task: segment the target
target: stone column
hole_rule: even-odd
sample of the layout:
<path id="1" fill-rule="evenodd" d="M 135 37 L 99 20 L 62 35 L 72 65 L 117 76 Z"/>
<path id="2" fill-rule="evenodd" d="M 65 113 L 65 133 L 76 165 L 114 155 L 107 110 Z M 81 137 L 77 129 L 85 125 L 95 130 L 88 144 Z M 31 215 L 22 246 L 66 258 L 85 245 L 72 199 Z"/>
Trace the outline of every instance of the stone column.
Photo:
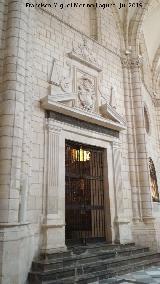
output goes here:
<path id="1" fill-rule="evenodd" d="M 65 140 L 62 133 L 62 129 L 63 123 L 50 119 L 47 120 L 46 139 L 46 179 L 44 183 L 46 185 L 45 194 L 44 216 L 43 233 L 44 238 L 43 243 L 42 250 L 46 252 L 54 250 L 65 250 Z"/>
<path id="2" fill-rule="evenodd" d="M 127 130 L 128 146 L 129 168 L 130 173 L 131 193 L 132 200 L 133 220 L 135 222 L 139 222 L 141 219 L 141 210 L 140 193 L 139 178 L 137 164 L 137 151 L 135 137 L 135 122 L 134 109 L 132 91 L 131 79 L 130 66 L 130 62 L 127 56 L 121 58 L 121 59 L 123 70 L 124 93 L 125 110 L 127 123 Z"/>
<path id="3" fill-rule="evenodd" d="M 34 68 L 33 61 L 34 63 L 34 44 L 33 37 L 35 25 L 35 16 L 34 9 L 29 9 L 28 18 L 28 26 L 27 39 L 26 50 L 27 48 L 26 55 L 26 72 L 25 89 L 24 106 L 23 137 L 22 148 L 21 171 L 20 197 L 19 220 L 20 223 L 23 223 L 27 221 L 27 205 L 29 188 L 31 187 L 31 173 L 32 151 L 32 111 L 33 107 L 34 85 L 34 76 L 35 76 L 33 68 Z"/>
<path id="4" fill-rule="evenodd" d="M 138 170 L 140 187 L 141 191 L 142 213 L 143 220 L 146 221 L 150 219 L 152 219 L 152 201 L 150 187 L 149 173 L 148 166 L 148 160 L 146 146 L 146 133 L 144 125 L 144 109 L 143 98 L 141 88 L 140 67 L 142 63 L 142 58 L 140 57 L 132 57 L 131 60 L 130 64 L 131 68 L 131 78 L 132 84 L 133 98 L 134 108 L 135 126 L 136 142 L 138 158 Z"/>
<path id="5" fill-rule="evenodd" d="M 24 124 L 24 110 L 25 90 L 26 68 L 26 61 L 27 39 L 29 13 L 29 9 L 26 9 L 24 0 L 8 0 L 8 12 L 6 28 L 6 34 L 4 58 L 3 82 L 1 98 L 1 107 L 0 111 L 1 119 L 0 155 L 0 204 L 1 212 L 0 214 L 2 223 L 18 223 L 19 219 L 19 208 L 20 188 L 21 170 L 22 148 Z"/>
<path id="6" fill-rule="evenodd" d="M 113 168 L 114 178 L 115 198 L 115 223 L 117 230 L 116 238 L 116 242 L 125 243 L 133 242 L 132 241 L 132 237 L 129 218 L 125 215 L 123 193 L 123 185 L 121 173 L 122 173 L 121 166 L 121 156 L 120 143 L 118 142 L 113 142 L 113 150 L 112 148 L 113 154 Z"/>
<path id="7" fill-rule="evenodd" d="M 29 68 L 32 58 L 29 59 L 30 55 L 30 45 L 32 38 L 30 28 L 32 24 L 31 19 L 31 15 L 35 10 L 27 9 L 24 0 L 6 0 L 6 21 L 3 27 L 5 30 L 5 45 L 3 57 L 3 67 L 2 90 L 0 93 L 0 98 L 1 102 L 0 107 L 0 169 L 0 252 L 1 257 L 0 264 L 0 283 L 5 284 L 14 282 L 18 284 L 25 283 L 32 259 L 37 248 L 37 239 L 35 238 L 36 226 L 32 227 L 31 225 L 24 223 L 25 219 L 25 212 L 27 208 L 26 202 L 27 198 L 28 182 L 28 156 L 30 144 L 30 139 L 31 133 L 29 125 L 31 109 L 31 103 L 32 89 L 30 86 L 31 75 Z M 20 202 L 22 206 L 22 198 L 24 203 L 20 210 Z M 26 180 L 23 179 L 25 171 Z M 23 246 L 23 254 L 21 249 Z"/>
<path id="8" fill-rule="evenodd" d="M 131 82 L 131 100 L 133 111 L 133 118 L 134 124 L 132 125 L 133 131 L 133 140 L 131 142 L 133 148 L 133 152 L 136 156 L 134 157 L 136 164 L 134 164 L 134 170 L 137 170 L 131 178 L 132 186 L 133 184 L 135 193 L 137 190 L 137 186 L 139 187 L 141 207 L 141 211 L 142 219 L 145 221 L 152 219 L 152 207 L 150 187 L 148 164 L 146 145 L 146 133 L 144 125 L 144 109 L 143 98 L 141 88 L 140 67 L 142 64 L 142 58 L 138 56 L 131 57 L 130 54 L 123 59 L 123 65 L 130 70 Z M 137 194 L 133 194 L 134 203 L 139 201 L 138 191 Z M 134 206 L 134 213 L 137 220 L 138 208 L 135 208 L 138 206 Z M 136 210 L 137 213 L 135 214 Z"/>

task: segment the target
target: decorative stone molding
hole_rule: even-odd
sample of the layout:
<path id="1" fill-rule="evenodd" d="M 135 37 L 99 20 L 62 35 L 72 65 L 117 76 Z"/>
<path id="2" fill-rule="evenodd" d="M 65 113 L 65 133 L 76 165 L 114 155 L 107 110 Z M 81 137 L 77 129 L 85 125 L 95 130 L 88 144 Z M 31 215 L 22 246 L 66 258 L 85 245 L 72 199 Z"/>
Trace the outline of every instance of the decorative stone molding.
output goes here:
<path id="1" fill-rule="evenodd" d="M 123 118 L 107 103 L 99 108 L 99 113 L 84 111 L 86 110 L 74 107 L 71 107 L 63 103 L 57 102 L 54 100 L 56 99 L 51 97 L 53 96 L 47 96 L 42 99 L 41 100 L 41 105 L 44 109 L 49 110 L 63 114 L 70 117 L 76 118 L 83 121 L 93 124 L 101 126 L 105 128 L 108 128 L 119 131 L 126 129 L 126 124 Z"/>
<path id="2" fill-rule="evenodd" d="M 116 130 L 110 129 L 93 123 L 89 123 L 86 121 L 69 116 L 64 115 L 64 114 L 51 111 L 48 111 L 48 117 L 54 120 L 58 120 L 60 122 L 65 123 L 63 124 L 63 128 L 64 130 L 67 126 L 76 127 L 77 131 L 79 130 L 83 130 L 87 131 L 88 134 L 92 135 L 93 133 L 93 132 L 97 134 L 104 135 L 105 137 L 109 136 L 119 138 L 119 132 Z"/>
<path id="3" fill-rule="evenodd" d="M 119 149 L 120 151 L 121 147 L 122 146 L 120 141 L 115 141 L 112 143 L 112 147 L 115 149 Z"/>
<path id="4" fill-rule="evenodd" d="M 54 94 L 55 92 L 62 96 L 65 93 L 71 93 L 72 91 L 72 67 L 70 63 L 68 62 L 65 63 L 65 66 L 60 66 L 55 58 L 53 58 L 53 61 L 51 71 L 49 76 L 48 81 L 50 85 L 51 90 L 51 94 Z"/>
<path id="5" fill-rule="evenodd" d="M 112 120 L 119 123 L 120 124 L 126 126 L 126 122 L 124 118 L 119 114 L 117 113 L 116 109 L 106 102 L 106 103 L 100 106 L 99 108 L 100 112 L 104 117 Z"/>
<path id="6" fill-rule="evenodd" d="M 141 67 L 143 63 L 143 57 L 139 55 L 138 56 L 134 58 L 129 55 L 125 55 L 124 57 L 121 57 L 121 61 L 123 69 L 124 68 L 130 68 Z"/>
<path id="7" fill-rule="evenodd" d="M 60 122 L 53 120 L 55 121 L 51 120 L 48 120 L 47 118 L 46 123 L 46 128 L 50 131 L 54 133 L 60 134 L 59 133 L 61 132 L 63 125 L 62 123 L 58 123 Z"/>
<path id="8" fill-rule="evenodd" d="M 117 107 L 116 94 L 115 88 L 112 86 L 111 89 L 110 102 L 111 107 L 114 109 L 118 108 Z"/>

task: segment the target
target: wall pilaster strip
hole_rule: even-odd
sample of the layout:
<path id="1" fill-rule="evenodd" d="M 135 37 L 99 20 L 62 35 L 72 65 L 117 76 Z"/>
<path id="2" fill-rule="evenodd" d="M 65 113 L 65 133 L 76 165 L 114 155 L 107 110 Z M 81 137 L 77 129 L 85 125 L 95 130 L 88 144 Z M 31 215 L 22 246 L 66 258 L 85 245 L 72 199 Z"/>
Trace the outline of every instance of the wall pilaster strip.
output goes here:
<path id="1" fill-rule="evenodd" d="M 47 211 L 47 215 L 54 214 L 58 214 L 58 205 L 59 185 L 59 170 L 60 163 L 59 159 L 60 155 L 60 137 L 62 128 L 62 124 L 61 123 L 49 120 L 47 127 L 48 129 L 48 148 L 47 177 L 47 205 L 46 203 L 47 208 L 46 213 Z"/>

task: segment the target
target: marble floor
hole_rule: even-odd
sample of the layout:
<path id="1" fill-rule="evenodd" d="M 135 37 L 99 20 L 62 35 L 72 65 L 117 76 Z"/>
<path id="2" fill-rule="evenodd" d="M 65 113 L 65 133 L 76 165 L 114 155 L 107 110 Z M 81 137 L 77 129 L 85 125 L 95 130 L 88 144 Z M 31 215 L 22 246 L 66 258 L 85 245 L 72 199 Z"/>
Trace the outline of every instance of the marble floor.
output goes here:
<path id="1" fill-rule="evenodd" d="M 111 279 L 101 281 L 100 284 L 160 284 L 160 265 L 158 266 L 153 266 L 149 268 L 142 270 L 130 273 L 120 276 L 118 276 L 114 278 L 109 278 Z"/>

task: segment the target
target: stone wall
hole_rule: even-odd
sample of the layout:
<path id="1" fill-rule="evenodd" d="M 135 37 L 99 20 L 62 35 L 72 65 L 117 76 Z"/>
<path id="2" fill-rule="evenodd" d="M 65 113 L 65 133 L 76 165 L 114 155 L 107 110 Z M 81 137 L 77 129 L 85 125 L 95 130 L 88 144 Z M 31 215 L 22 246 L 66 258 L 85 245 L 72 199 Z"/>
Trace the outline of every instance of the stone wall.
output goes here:
<path id="1" fill-rule="evenodd" d="M 159 245 L 158 239 L 159 233 L 159 204 L 153 204 L 151 200 L 147 162 L 149 156 L 153 157 L 157 171 L 158 183 L 160 187 L 159 162 L 159 110 L 155 106 L 151 95 L 144 83 L 147 78 L 147 72 L 145 72 L 145 80 L 142 80 L 138 55 L 134 56 L 124 54 L 124 47 L 123 36 L 115 9 L 109 8 L 105 9 L 83 8 L 50 9 L 32 8 L 25 7 L 25 1 L 8 0 L 7 2 L 0 0 L 0 7 L 0 72 L 0 98 L 1 102 L 0 123 L 1 129 L 0 136 L 0 228 L 1 272 L 0 276 L 3 284 L 11 283 L 20 284 L 25 283 L 33 258 L 39 253 L 42 246 L 43 235 L 41 230 L 41 226 L 45 218 L 45 194 L 46 186 L 44 176 L 46 147 L 47 143 L 45 132 L 46 113 L 41 106 L 40 100 L 49 94 L 52 69 L 55 62 L 60 68 L 64 68 L 70 60 L 68 54 L 74 49 L 83 44 L 87 45 L 89 53 L 95 52 L 97 61 L 103 71 L 99 73 L 99 83 L 98 94 L 100 103 L 109 102 L 113 91 L 116 99 L 116 110 L 127 122 L 127 130 L 123 130 L 120 135 L 120 150 L 118 154 L 122 159 L 121 171 L 122 185 L 121 203 L 123 214 L 126 218 L 112 221 L 121 223 L 121 234 L 128 239 L 132 239 L 130 228 L 132 221 L 133 239 L 138 244 L 143 244 L 144 236 L 146 240 L 145 244 L 157 249 Z M 147 135 L 144 128 L 144 103 L 149 110 L 151 133 Z M 143 68 L 149 68 L 149 63 Z M 148 218 L 145 224 L 143 218 Z M 112 157 L 110 148 L 110 161 Z M 109 168 L 111 174 L 113 169 Z M 155 216 L 156 222 L 152 220 Z"/>

